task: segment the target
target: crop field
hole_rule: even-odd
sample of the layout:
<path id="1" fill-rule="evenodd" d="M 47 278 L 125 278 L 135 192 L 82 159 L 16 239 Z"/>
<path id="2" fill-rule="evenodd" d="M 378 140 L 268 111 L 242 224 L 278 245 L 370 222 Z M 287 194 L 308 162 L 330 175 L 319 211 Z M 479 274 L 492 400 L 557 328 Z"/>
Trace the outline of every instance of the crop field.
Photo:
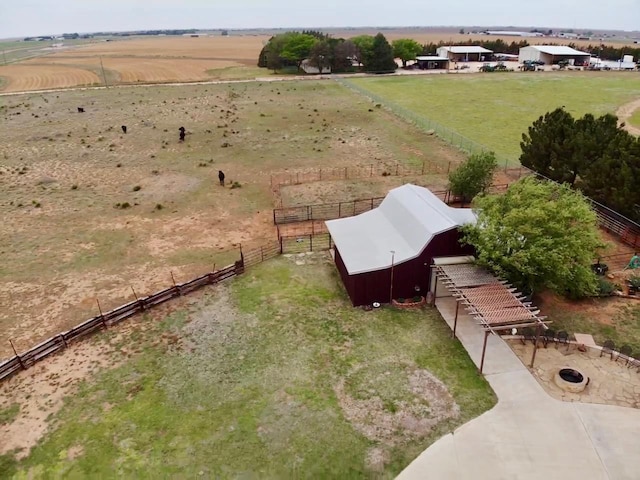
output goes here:
<path id="1" fill-rule="evenodd" d="M 182 82 L 254 78 L 260 76 L 269 76 L 270 72 L 256 68 L 257 59 L 263 44 L 270 37 L 249 35 L 222 37 L 164 37 L 121 39 L 91 43 L 36 52 L 38 56 L 13 65 L 0 66 L 0 77 L 3 81 L 0 85 L 0 92 L 12 92 L 94 85 L 104 85 L 105 77 L 107 84 Z M 16 50 L 20 51 L 35 42 L 16 43 Z"/>
<path id="2" fill-rule="evenodd" d="M 41 421 L 50 428 L 29 456 L 27 434 L 12 444 L 20 460 L 0 454 L 0 476 L 35 478 L 61 475 L 72 478 L 146 477 L 269 478 L 392 478 L 433 441 L 495 405 L 495 396 L 435 309 L 412 311 L 385 309 L 368 312 L 352 308 L 328 253 L 315 253 L 302 256 L 280 257 L 260 265 L 229 282 L 195 295 L 187 306 L 156 322 L 149 319 L 123 337 L 118 326 L 90 342 L 111 345 L 110 358 L 124 362 L 81 383 L 58 412 Z M 43 426 L 24 416 L 31 404 L 42 400 L 44 412 L 36 411 L 33 417 L 44 417 L 51 409 L 41 391 L 46 388 L 52 398 L 68 383 L 67 369 L 51 370 L 38 396 L 32 392 L 29 378 L 0 385 L 0 417 L 37 429 Z M 100 359 L 79 356 L 69 352 L 76 369 Z M 11 426 L 0 426 L 0 432 L 8 442 Z"/>
<path id="3" fill-rule="evenodd" d="M 0 112 L 4 127 L 0 132 L 0 204 L 4 212 L 0 230 L 0 292 L 0 359 L 12 354 L 8 339 L 12 338 L 19 352 L 98 313 L 97 300 L 105 311 L 140 296 L 171 286 L 172 275 L 180 282 L 228 264 L 237 258 L 240 244 L 245 248 L 277 239 L 271 216 L 275 201 L 271 188 L 272 171 L 396 164 L 418 167 L 425 161 L 443 166 L 459 163 L 464 157 L 436 138 L 412 127 L 335 82 L 258 82 L 228 85 L 134 87 L 4 97 Z M 284 196 L 289 205 L 320 199 L 337 201 L 381 195 L 401 180 L 382 177 L 290 187 Z M 227 187 L 218 185 L 217 170 L 225 171 Z M 439 186 L 444 178 L 426 177 L 420 181 Z M 178 127 L 187 128 L 186 142 L 178 142 Z M 121 125 L 128 126 L 128 134 L 122 132 Z"/>
<path id="4" fill-rule="evenodd" d="M 572 115 L 615 113 L 620 106 L 640 96 L 640 79 L 636 73 L 591 72 L 529 73 L 507 73 L 419 76 L 400 76 L 384 78 L 372 78 L 350 79 L 354 84 L 406 110 L 434 121 L 478 143 L 485 145 L 515 165 L 519 156 L 521 136 L 538 117 L 556 108 L 564 106 Z"/>

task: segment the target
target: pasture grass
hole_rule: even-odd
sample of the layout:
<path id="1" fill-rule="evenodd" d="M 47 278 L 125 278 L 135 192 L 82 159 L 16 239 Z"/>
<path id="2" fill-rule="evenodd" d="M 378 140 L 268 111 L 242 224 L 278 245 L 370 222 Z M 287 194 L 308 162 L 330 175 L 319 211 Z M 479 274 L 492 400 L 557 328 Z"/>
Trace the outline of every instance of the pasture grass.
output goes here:
<path id="1" fill-rule="evenodd" d="M 638 80 L 634 74 L 609 72 L 515 73 L 489 74 L 429 75 L 350 79 L 349 81 L 401 107 L 438 123 L 478 143 L 486 146 L 515 165 L 519 161 L 521 136 L 536 119 L 547 112 L 563 106 L 576 118 L 588 113 L 598 115 L 615 112 L 617 108 L 637 96 Z"/>
<path id="2" fill-rule="evenodd" d="M 192 278 L 209 270 L 219 254 L 243 244 L 276 240 L 271 211 L 275 205 L 270 182 L 273 171 L 348 167 L 358 165 L 420 165 L 424 161 L 442 166 L 460 162 L 463 156 L 438 139 L 410 126 L 383 109 L 372 109 L 369 102 L 333 81 L 289 81 L 285 82 L 250 82 L 238 84 L 167 86 L 31 94 L 3 97 L 0 115 L 6 128 L 0 130 L 3 149 L 0 165 L 0 204 L 5 212 L 0 230 L 0 302 L 7 306 L 0 314 L 0 358 L 10 355 L 9 334 L 24 349 L 93 315 L 93 309 L 77 306 L 85 299 L 100 296 L 101 301 L 115 306 L 125 301 L 118 292 L 133 282 L 142 296 L 167 287 L 169 269 L 180 279 Z M 219 187 L 217 170 L 225 171 L 228 183 L 238 181 L 242 188 Z M 342 200 L 341 182 L 335 182 L 323 195 Z M 188 131 L 185 142 L 178 142 L 178 128 L 183 125 Z M 33 321 L 46 313 L 47 321 L 33 329 Z M 51 315 L 48 310 L 63 303 L 65 311 Z M 13 282 L 22 282 L 24 288 L 17 294 Z M 128 125 L 128 134 L 123 134 L 120 125 Z M 115 208 L 127 202 L 131 208 Z M 37 329 L 41 337 L 30 338 Z M 81 105 L 86 113 L 76 112 Z"/>
<path id="3" fill-rule="evenodd" d="M 386 308 L 371 312 L 352 308 L 328 255 L 318 253 L 301 257 L 281 257 L 254 268 L 225 285 L 216 286 L 187 311 L 177 312 L 151 327 L 134 342 L 139 352 L 123 365 L 84 383 L 54 418 L 50 433 L 17 467 L 7 459 L 7 469 L 17 468 L 19 475 L 109 478 L 114 476 L 160 478 L 175 476 L 215 478 L 392 478 L 434 440 L 496 404 L 492 391 L 435 310 L 404 311 Z M 404 403 L 420 401 L 408 386 L 408 374 L 415 369 L 427 369 L 444 382 L 461 411 L 457 418 L 440 421 L 430 432 L 414 438 L 401 427 L 383 439 L 372 440 L 348 420 L 336 389 L 342 381 L 354 401 L 379 398 L 389 413 L 402 410 Z M 385 452 L 383 466 L 367 464 L 366 457 L 374 450 Z M 182 340 L 169 346 L 157 342 L 158 338 L 179 336 Z"/>

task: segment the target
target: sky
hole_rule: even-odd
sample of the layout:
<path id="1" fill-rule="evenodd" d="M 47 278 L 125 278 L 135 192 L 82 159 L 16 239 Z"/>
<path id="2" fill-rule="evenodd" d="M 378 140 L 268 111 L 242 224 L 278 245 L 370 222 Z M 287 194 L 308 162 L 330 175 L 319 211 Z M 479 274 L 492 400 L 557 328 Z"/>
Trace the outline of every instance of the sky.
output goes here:
<path id="1" fill-rule="evenodd" d="M 438 1 L 418 0 L 315 0 L 90 0 L 0 0 L 0 38 L 82 32 L 185 28 L 215 29 L 260 28 L 392 26 L 534 26 L 554 28 L 628 30 L 640 30 L 640 0 L 526 0 L 448 0 Z"/>

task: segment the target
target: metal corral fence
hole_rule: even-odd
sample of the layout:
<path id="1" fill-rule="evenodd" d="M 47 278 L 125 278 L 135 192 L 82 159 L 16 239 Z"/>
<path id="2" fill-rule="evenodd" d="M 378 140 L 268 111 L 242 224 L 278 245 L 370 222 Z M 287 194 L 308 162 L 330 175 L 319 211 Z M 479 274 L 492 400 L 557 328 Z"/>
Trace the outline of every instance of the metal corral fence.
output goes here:
<path id="1" fill-rule="evenodd" d="M 437 136 L 453 146 L 467 153 L 477 153 L 489 151 L 489 148 L 454 131 L 422 115 L 416 113 L 398 105 L 354 83 L 350 79 L 337 78 L 336 81 L 346 87 L 368 98 L 372 101 L 384 107 L 404 120 L 409 122 L 426 131 L 433 131 Z M 506 167 L 511 163 L 509 158 L 503 157 L 497 157 L 499 164 Z"/>
<path id="2" fill-rule="evenodd" d="M 128 318 L 162 304 L 174 298 L 188 294 L 208 285 L 213 285 L 227 279 L 244 273 L 246 267 L 252 266 L 279 255 L 281 251 L 280 242 L 272 242 L 244 252 L 240 249 L 240 259 L 225 268 L 202 275 L 188 282 L 177 284 L 156 293 L 143 297 L 89 319 L 67 331 L 58 334 L 20 354 L 14 351 L 15 356 L 5 361 L 0 364 L 0 381 L 4 380 L 21 370 L 27 369 L 39 361 L 57 352 L 65 349 L 71 343 L 88 337 L 93 334 L 110 326 L 115 325 Z"/>
<path id="3" fill-rule="evenodd" d="M 322 181 L 329 181 L 370 178 L 381 176 L 406 176 L 432 174 L 448 174 L 452 166 L 452 161 L 442 164 L 427 160 L 423 160 L 419 166 L 404 165 L 399 163 L 386 163 L 340 167 L 314 168 L 273 173 L 270 177 L 271 189 L 276 189 L 282 186 L 293 185 Z"/>
<path id="4" fill-rule="evenodd" d="M 325 251 L 331 249 L 333 246 L 331 236 L 327 233 L 320 233 L 316 234 L 309 234 L 293 236 L 286 236 L 280 237 L 281 250 L 283 254 L 291 254 L 315 251 Z"/>
<path id="5" fill-rule="evenodd" d="M 374 198 L 352 200 L 350 201 L 290 207 L 284 208 L 278 208 L 273 210 L 273 220 L 275 225 L 320 220 L 329 220 L 354 216 L 377 208 L 386 197 L 372 197 Z M 448 201 L 449 195 L 449 191 L 433 191 L 434 194 L 444 201 Z"/>

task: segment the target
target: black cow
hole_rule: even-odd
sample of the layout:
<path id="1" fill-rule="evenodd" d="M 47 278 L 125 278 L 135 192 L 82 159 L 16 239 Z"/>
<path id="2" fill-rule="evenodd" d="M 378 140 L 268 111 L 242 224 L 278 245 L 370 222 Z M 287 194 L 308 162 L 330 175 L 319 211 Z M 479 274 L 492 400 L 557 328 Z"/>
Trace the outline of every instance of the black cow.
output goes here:
<path id="1" fill-rule="evenodd" d="M 121 128 L 124 134 L 128 133 L 127 132 L 127 127 L 126 125 L 122 125 Z"/>
<path id="2" fill-rule="evenodd" d="M 82 107 L 77 107 L 78 114 L 79 113 L 84 113 L 84 108 Z"/>
<path id="3" fill-rule="evenodd" d="M 225 178 L 225 174 L 220 170 L 219 169 L 218 175 L 219 181 L 221 186 L 224 186 Z"/>
<path id="4" fill-rule="evenodd" d="M 179 129 L 180 133 L 180 141 L 184 141 L 186 133 L 185 134 L 185 129 L 184 127 L 180 127 Z"/>

